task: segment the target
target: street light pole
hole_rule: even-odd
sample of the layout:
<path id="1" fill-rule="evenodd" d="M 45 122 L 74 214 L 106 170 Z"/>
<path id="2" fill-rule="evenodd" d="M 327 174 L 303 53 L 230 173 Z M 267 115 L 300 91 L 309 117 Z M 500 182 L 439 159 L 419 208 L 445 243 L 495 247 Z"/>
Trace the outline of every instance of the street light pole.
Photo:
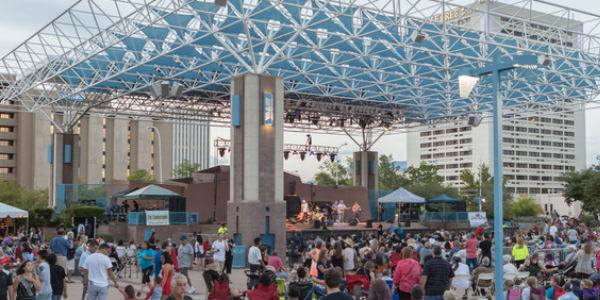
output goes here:
<path id="1" fill-rule="evenodd" d="M 502 109 L 503 103 L 500 91 L 500 77 L 503 71 L 507 71 L 517 68 L 536 69 L 538 65 L 537 57 L 532 55 L 520 55 L 513 58 L 504 60 L 500 56 L 496 56 L 493 62 L 485 67 L 474 70 L 462 70 L 459 75 L 460 97 L 467 97 L 481 76 L 491 75 L 493 87 L 493 134 L 494 156 L 494 269 L 495 299 L 503 299 L 503 291 L 504 287 L 502 258 L 503 252 L 503 196 L 502 185 L 503 181 L 502 172 L 503 165 L 502 154 Z"/>
<path id="2" fill-rule="evenodd" d="M 158 159 L 159 165 L 159 182 L 163 182 L 162 170 L 163 166 L 162 161 L 162 148 L 161 137 L 160 132 L 157 127 L 153 126 L 147 126 L 147 130 L 154 130 L 154 131 L 157 135 L 157 139 L 159 151 Z"/>
<path id="3" fill-rule="evenodd" d="M 334 164 L 335 172 L 335 183 L 337 187 L 338 184 L 338 169 Z M 341 147 L 349 145 L 346 143 L 344 143 L 337 147 L 338 151 L 338 157 L 339 159 L 339 154 Z"/>

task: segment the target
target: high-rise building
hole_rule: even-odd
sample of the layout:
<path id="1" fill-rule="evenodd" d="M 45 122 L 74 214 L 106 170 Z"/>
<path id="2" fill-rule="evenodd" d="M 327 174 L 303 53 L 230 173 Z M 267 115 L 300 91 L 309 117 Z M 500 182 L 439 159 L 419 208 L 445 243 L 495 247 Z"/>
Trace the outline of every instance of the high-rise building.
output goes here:
<path id="1" fill-rule="evenodd" d="M 586 168 L 585 143 L 585 113 L 577 107 L 554 108 L 554 114 L 507 119 L 503 121 L 503 175 L 508 178 L 507 188 L 514 196 L 531 195 L 548 212 L 554 211 L 563 199 L 547 196 L 560 194 L 564 188 L 564 183 L 560 181 L 560 176 L 568 170 Z M 408 133 L 407 157 L 408 165 L 417 165 L 423 162 L 437 166 L 446 183 L 460 188 L 462 183 L 460 176 L 463 169 L 467 169 L 477 174 L 480 164 L 486 164 L 493 173 L 493 156 L 492 125 L 491 120 L 485 119 L 479 126 L 468 125 L 466 121 L 458 121 L 430 126 L 421 127 Z M 498 34 L 519 43 L 542 43 L 559 45 L 563 47 L 578 47 L 577 38 L 573 33 L 581 30 L 582 23 L 569 18 L 551 17 L 547 14 L 523 9 L 496 1 L 479 1 L 471 6 L 472 10 L 465 8 L 451 11 L 432 17 L 433 22 L 445 21 L 468 29 Z M 577 214 L 579 211 L 560 206 L 563 214 Z M 505 113 L 519 115 L 519 111 L 508 111 Z"/>

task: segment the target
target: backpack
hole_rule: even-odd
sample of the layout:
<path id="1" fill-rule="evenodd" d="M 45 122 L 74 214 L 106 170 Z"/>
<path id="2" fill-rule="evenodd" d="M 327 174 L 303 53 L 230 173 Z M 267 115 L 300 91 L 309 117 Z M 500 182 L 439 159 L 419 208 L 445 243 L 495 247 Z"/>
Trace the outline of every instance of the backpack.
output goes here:
<path id="1" fill-rule="evenodd" d="M 512 289 L 508 291 L 507 296 L 507 300 L 521 300 L 521 292 L 518 290 L 512 290 Z"/>
<path id="2" fill-rule="evenodd" d="M 545 298 L 545 290 L 543 287 L 539 288 L 532 288 L 534 287 L 530 288 L 530 299 L 533 300 L 544 300 Z"/>
<path id="3" fill-rule="evenodd" d="M 561 296 L 565 294 L 565 290 L 557 286 L 555 286 L 554 289 L 554 297 L 553 299 L 555 300 L 559 298 Z"/>

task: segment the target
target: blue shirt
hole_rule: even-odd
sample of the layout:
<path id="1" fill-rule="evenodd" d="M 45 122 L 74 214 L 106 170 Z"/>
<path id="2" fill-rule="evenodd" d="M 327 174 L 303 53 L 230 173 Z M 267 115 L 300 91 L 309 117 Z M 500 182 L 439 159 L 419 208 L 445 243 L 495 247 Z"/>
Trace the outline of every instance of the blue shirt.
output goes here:
<path id="1" fill-rule="evenodd" d="M 70 243 L 62 236 L 58 236 L 54 238 L 53 238 L 50 243 L 50 249 L 54 254 L 59 255 L 67 256 L 67 251 L 69 247 L 70 249 Z"/>
<path id="2" fill-rule="evenodd" d="M 553 286 L 549 288 L 548 288 L 546 292 L 546 296 L 545 294 L 546 299 L 554 299 L 554 286 Z"/>
<path id="3" fill-rule="evenodd" d="M 151 249 L 147 249 L 142 251 L 141 251 L 139 255 L 140 266 L 142 270 L 143 270 L 153 265 L 153 260 L 151 259 L 145 259 L 144 256 L 150 257 L 154 257 L 154 251 Z"/>
<path id="4" fill-rule="evenodd" d="M 160 258 L 162 251 L 161 249 L 160 249 L 155 252 L 154 261 L 154 272 L 156 278 L 158 275 L 159 277 L 162 266 L 162 262 Z"/>

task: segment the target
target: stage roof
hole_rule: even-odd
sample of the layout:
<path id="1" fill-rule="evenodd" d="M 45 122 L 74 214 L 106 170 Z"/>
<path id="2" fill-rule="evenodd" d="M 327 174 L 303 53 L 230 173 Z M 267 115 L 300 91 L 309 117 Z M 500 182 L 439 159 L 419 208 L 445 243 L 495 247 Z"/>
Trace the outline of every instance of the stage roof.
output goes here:
<path id="1" fill-rule="evenodd" d="M 497 56 L 508 57 L 524 53 L 536 54 L 549 65 L 536 70 L 517 69 L 504 74 L 502 92 L 510 118 L 580 109 L 585 102 L 595 101 L 599 91 L 600 16 L 541 1 L 526 0 L 469 4 L 465 1 L 401 0 L 378 1 L 272 0 L 229 0 L 225 7 L 202 1 L 181 0 L 113 1 L 90 0 L 78 2 L 2 59 L 0 73 L 12 76 L 0 95 L 2 101 L 15 100 L 31 111 L 64 114 L 62 128 L 73 126 L 81 114 L 88 113 L 104 116 L 124 116 L 137 118 L 203 120 L 226 123 L 229 117 L 229 87 L 232 76 L 248 72 L 283 76 L 285 85 L 286 113 L 303 117 L 287 127 L 309 127 L 327 129 L 366 122 L 368 128 L 390 124 L 392 130 L 414 125 L 461 119 L 472 113 L 487 116 L 492 109 L 492 90 L 489 78 L 483 78 L 469 98 L 459 98 L 458 69 L 481 67 Z M 149 88 L 159 82 L 182 87 L 183 94 L 165 98 L 153 96 Z M 318 116 L 316 127 L 310 124 Z"/>

